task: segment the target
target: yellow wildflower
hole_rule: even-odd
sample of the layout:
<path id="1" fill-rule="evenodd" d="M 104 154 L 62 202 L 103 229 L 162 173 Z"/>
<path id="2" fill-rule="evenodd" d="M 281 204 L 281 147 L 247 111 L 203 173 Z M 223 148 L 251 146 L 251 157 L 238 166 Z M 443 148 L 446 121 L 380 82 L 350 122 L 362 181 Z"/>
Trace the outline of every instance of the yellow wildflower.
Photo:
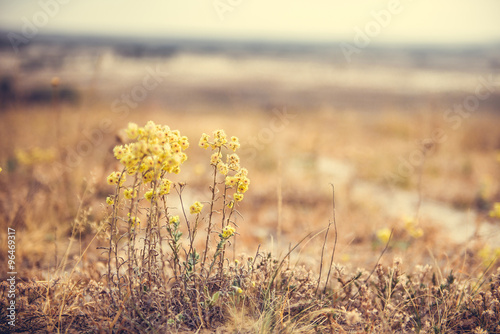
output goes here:
<path id="1" fill-rule="evenodd" d="M 178 215 L 174 216 L 173 216 L 169 218 L 169 224 L 176 224 L 180 222 L 180 219 Z"/>
<path id="2" fill-rule="evenodd" d="M 238 138 L 232 135 L 231 140 L 228 145 L 231 150 L 236 151 L 240 146 L 240 144 Z"/>
<path id="3" fill-rule="evenodd" d="M 137 193 L 133 188 L 129 188 L 124 190 L 124 197 L 127 199 L 131 199 L 136 197 Z"/>
<path id="4" fill-rule="evenodd" d="M 128 126 L 127 130 L 126 128 L 126 133 L 129 139 L 135 139 L 139 135 L 138 128 L 137 124 L 133 123 L 129 123 Z"/>
<path id="5" fill-rule="evenodd" d="M 142 176 L 143 183 L 148 183 L 152 181 L 154 177 L 154 173 L 151 171 L 150 171 L 146 173 Z"/>
<path id="6" fill-rule="evenodd" d="M 228 174 L 228 165 L 221 162 L 217 165 L 217 168 L 220 172 L 221 174 L 226 175 Z"/>
<path id="7" fill-rule="evenodd" d="M 134 175 L 138 170 L 139 169 L 135 166 L 127 168 L 127 174 L 132 175 Z"/>
<path id="8" fill-rule="evenodd" d="M 221 157 L 222 155 L 220 153 L 216 152 L 211 155 L 211 165 L 217 166 L 217 164 L 221 161 Z"/>
<path id="9" fill-rule="evenodd" d="M 236 154 L 234 153 L 230 155 L 227 155 L 227 163 L 234 163 L 239 164 L 240 160 L 239 156 Z"/>
<path id="10" fill-rule="evenodd" d="M 246 177 L 248 174 L 248 170 L 245 168 L 241 168 L 235 176 L 238 177 Z"/>
<path id="11" fill-rule="evenodd" d="M 205 133 L 203 133 L 199 141 L 199 144 L 198 144 L 200 147 L 205 149 L 209 147 L 210 146 L 208 141 L 209 139 L 209 135 Z"/>
<path id="12" fill-rule="evenodd" d="M 171 144 L 171 149 L 173 153 L 180 153 L 182 149 L 181 145 L 177 142 Z"/>
<path id="13" fill-rule="evenodd" d="M 182 136 L 179 142 L 179 143 L 183 150 L 186 150 L 189 146 L 189 142 L 187 136 Z"/>
<path id="14" fill-rule="evenodd" d="M 140 219 L 137 217 L 131 217 L 130 213 L 127 213 L 127 215 L 129 218 L 129 220 L 128 221 L 132 228 L 139 227 L 140 223 Z"/>
<path id="15" fill-rule="evenodd" d="M 243 194 L 237 193 L 235 194 L 234 195 L 234 200 L 237 201 L 242 201 L 244 196 Z"/>
<path id="16" fill-rule="evenodd" d="M 242 294 L 243 292 L 242 288 L 237 286 L 232 286 L 232 287 L 234 290 L 236 294 Z"/>
<path id="17" fill-rule="evenodd" d="M 118 159 L 122 159 L 124 155 L 126 152 L 123 145 L 116 145 L 113 150 L 114 156 Z"/>
<path id="18" fill-rule="evenodd" d="M 152 189 L 148 191 L 144 194 L 144 198 L 149 201 L 150 201 L 150 203 L 153 198 L 154 194 L 153 189 Z"/>
<path id="19" fill-rule="evenodd" d="M 187 159 L 188 158 L 186 153 L 182 152 L 177 156 L 179 156 L 179 160 L 181 164 L 184 163 Z"/>
<path id="20" fill-rule="evenodd" d="M 238 178 L 236 177 L 227 176 L 225 180 L 225 185 L 231 187 L 231 188 L 237 184 L 238 182 Z"/>
<path id="21" fill-rule="evenodd" d="M 489 212 L 490 217 L 496 218 L 500 218 L 500 202 L 495 202 L 494 205 L 493 209 Z"/>
<path id="22" fill-rule="evenodd" d="M 238 185 L 237 191 L 240 193 L 245 193 L 248 189 L 248 185 L 240 182 Z"/>
<path id="23" fill-rule="evenodd" d="M 115 171 L 116 172 L 112 172 L 107 178 L 107 183 L 110 185 L 118 184 L 119 181 L 120 183 L 120 187 L 125 182 L 125 178 L 126 178 L 124 174 L 122 176 L 122 173 Z"/>
<path id="24" fill-rule="evenodd" d="M 172 171 L 174 168 L 179 166 L 181 158 L 181 156 L 177 154 L 171 156 L 166 159 L 165 160 L 162 165 L 162 169 L 168 172 L 172 172 Z"/>
<path id="25" fill-rule="evenodd" d="M 217 147 L 221 147 L 223 145 L 227 143 L 227 137 L 224 131 L 224 130 L 221 129 L 219 130 L 214 131 L 213 135 L 215 139 L 215 142 L 213 146 Z"/>
<path id="26" fill-rule="evenodd" d="M 154 122 L 150 120 L 151 121 L 148 121 L 144 127 L 144 130 L 150 135 L 156 132 L 156 126 Z"/>
<path id="27" fill-rule="evenodd" d="M 150 150 L 152 154 L 156 156 L 160 155 L 160 154 L 162 151 L 162 146 L 159 144 L 154 144 L 150 145 Z"/>
<path id="28" fill-rule="evenodd" d="M 234 235 L 235 231 L 236 231 L 235 228 L 229 225 L 225 227 L 224 228 L 222 232 L 222 238 L 227 239 Z"/>
<path id="29" fill-rule="evenodd" d="M 178 166 L 174 166 L 176 167 L 172 168 L 171 173 L 175 174 L 179 174 L 180 172 L 180 167 Z"/>
<path id="30" fill-rule="evenodd" d="M 491 249 L 493 248 L 488 244 L 486 244 L 479 250 L 478 255 L 482 260 L 482 264 L 485 268 L 495 263 L 499 257 L 500 255 L 500 248 Z"/>
<path id="31" fill-rule="evenodd" d="M 418 238 L 422 237 L 424 233 L 422 228 L 417 226 L 417 224 L 413 217 L 405 217 L 404 219 L 406 232 L 407 231 L 413 238 Z"/>
<path id="32" fill-rule="evenodd" d="M 106 203 L 109 205 L 113 205 L 114 204 L 114 200 L 112 196 L 108 196 L 106 199 Z"/>
<path id="33" fill-rule="evenodd" d="M 172 183 L 171 181 L 167 179 L 163 179 L 161 184 L 160 187 L 160 195 L 165 195 L 169 193 L 170 192 L 170 188 Z"/>
<path id="34" fill-rule="evenodd" d="M 190 208 L 190 213 L 192 214 L 196 214 L 200 213 L 203 207 L 203 203 L 202 205 L 199 201 L 196 201 Z"/>
<path id="35" fill-rule="evenodd" d="M 383 243 L 385 244 L 389 241 L 391 233 L 391 230 L 388 228 L 380 228 L 376 233 L 377 238 Z"/>

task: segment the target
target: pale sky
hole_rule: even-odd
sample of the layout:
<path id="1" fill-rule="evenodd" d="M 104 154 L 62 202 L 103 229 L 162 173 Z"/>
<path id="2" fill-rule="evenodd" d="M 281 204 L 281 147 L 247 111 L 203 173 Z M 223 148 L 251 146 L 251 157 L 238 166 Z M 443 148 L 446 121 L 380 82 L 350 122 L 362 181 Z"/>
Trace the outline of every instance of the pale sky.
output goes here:
<path id="1" fill-rule="evenodd" d="M 317 0 L 313 1 L 297 0 L 100 0 L 43 0 L 35 1 L 21 0 L 13 1 L 0 0 L 0 30 L 18 32 L 29 22 L 39 28 L 38 33 L 82 33 L 104 35 L 146 35 L 163 37 L 221 37 L 225 38 L 290 39 L 345 41 L 353 41 L 358 30 L 373 29 L 371 39 L 374 43 L 433 43 L 440 44 L 500 42 L 500 0 L 371 0 L 359 1 Z M 390 13 L 381 16 L 385 21 L 378 24 L 373 13 Z M 391 3 L 400 4 L 394 8 Z"/>

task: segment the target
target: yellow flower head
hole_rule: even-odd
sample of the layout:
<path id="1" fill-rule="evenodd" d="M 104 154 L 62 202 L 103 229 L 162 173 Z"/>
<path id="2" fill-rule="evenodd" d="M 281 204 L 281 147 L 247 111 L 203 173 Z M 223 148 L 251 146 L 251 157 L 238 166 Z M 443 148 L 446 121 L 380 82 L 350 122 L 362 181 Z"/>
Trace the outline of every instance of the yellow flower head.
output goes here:
<path id="1" fill-rule="evenodd" d="M 175 154 L 165 159 L 164 163 L 163 161 L 162 169 L 168 172 L 172 172 L 175 168 L 179 166 L 181 162 L 181 155 L 177 154 Z"/>
<path id="2" fill-rule="evenodd" d="M 183 150 L 186 150 L 189 146 L 189 142 L 187 136 L 182 136 L 179 142 L 179 143 Z"/>
<path id="3" fill-rule="evenodd" d="M 179 174 L 180 172 L 180 167 L 178 166 L 174 166 L 176 167 L 172 168 L 171 173 L 175 174 Z"/>
<path id="4" fill-rule="evenodd" d="M 196 214 L 200 213 L 203 207 L 203 203 L 202 205 L 199 201 L 196 201 L 190 208 L 190 213 L 192 214 Z"/>
<path id="5" fill-rule="evenodd" d="M 234 200 L 237 201 L 242 201 L 244 196 L 243 194 L 237 193 L 235 194 L 234 195 Z"/>
<path id="6" fill-rule="evenodd" d="M 146 173 L 142 176 L 143 183 L 148 183 L 152 181 L 154 177 L 154 173 L 151 171 L 150 171 Z"/>
<path id="7" fill-rule="evenodd" d="M 236 151 L 240 146 L 240 144 L 238 138 L 232 135 L 231 140 L 228 145 L 231 150 Z"/>
<path id="8" fill-rule="evenodd" d="M 235 176 L 238 177 L 246 177 L 248 174 L 248 170 L 245 168 L 241 168 Z"/>
<path id="9" fill-rule="evenodd" d="M 171 144 L 171 149 L 173 153 L 180 153 L 182 149 L 181 145 L 177 142 L 175 142 Z"/>
<path id="10" fill-rule="evenodd" d="M 238 164 L 240 163 L 240 159 L 238 155 L 234 153 L 230 155 L 227 155 L 226 162 L 229 164 Z"/>
<path id="11" fill-rule="evenodd" d="M 224 131 L 224 130 L 221 129 L 219 130 L 214 131 L 213 135 L 215 139 L 214 147 L 220 147 L 225 144 L 227 143 L 227 137 Z"/>
<path id="12" fill-rule="evenodd" d="M 181 221 L 180 220 L 178 215 L 174 216 L 173 216 L 169 218 L 169 224 L 177 224 Z"/>
<path id="13" fill-rule="evenodd" d="M 494 205 L 493 209 L 489 212 L 490 217 L 495 218 L 500 218 L 500 202 L 495 202 Z"/>
<path id="14" fill-rule="evenodd" d="M 114 147 L 113 151 L 115 158 L 121 160 L 126 152 L 126 151 L 123 145 L 118 145 Z"/>
<path id="15" fill-rule="evenodd" d="M 150 120 L 151 121 L 148 121 L 144 127 L 144 130 L 150 135 L 155 133 L 156 131 L 156 126 L 154 122 Z"/>
<path id="16" fill-rule="evenodd" d="M 120 185 L 120 187 L 124 183 L 126 178 L 125 174 L 120 173 L 122 172 L 114 171 L 116 172 L 112 172 L 107 178 L 107 183 L 110 185 L 115 185 L 119 183 Z"/>
<path id="17" fill-rule="evenodd" d="M 154 196 L 154 192 L 152 188 L 151 190 L 147 191 L 144 195 L 144 198 L 147 200 L 151 202 L 151 200 L 152 200 Z"/>
<path id="18" fill-rule="evenodd" d="M 209 135 L 205 133 L 203 133 L 199 141 L 199 146 L 202 148 L 206 149 L 211 146 L 210 145 L 208 141 L 209 141 Z"/>
<path id="19" fill-rule="evenodd" d="M 237 191 L 240 193 L 245 193 L 248 189 L 248 185 L 240 182 L 238 185 Z"/>
<path id="20" fill-rule="evenodd" d="M 127 214 L 127 215 L 129 218 L 129 223 L 133 229 L 134 228 L 139 227 L 140 223 L 140 219 L 139 218 L 134 216 L 135 217 L 130 217 L 130 213 Z"/>
<path id="21" fill-rule="evenodd" d="M 217 169 L 219 170 L 221 174 L 226 175 L 228 174 L 228 165 L 221 162 L 219 162 L 218 166 L 217 164 Z"/>
<path id="22" fill-rule="evenodd" d="M 127 199 L 131 199 L 136 197 L 137 193 L 133 188 L 129 188 L 124 190 L 124 197 Z"/>
<path id="23" fill-rule="evenodd" d="M 424 233 L 422 228 L 417 225 L 417 223 L 414 218 L 410 217 L 405 217 L 404 220 L 405 224 L 405 228 L 409 235 L 413 237 L 414 238 L 418 238 L 422 237 Z"/>
<path id="24" fill-rule="evenodd" d="M 211 165 L 216 166 L 217 166 L 220 161 L 221 161 L 221 156 L 223 156 L 219 153 L 216 152 L 211 155 L 211 160 L 210 160 Z"/>
<path id="25" fill-rule="evenodd" d="M 169 193 L 170 191 L 171 186 L 172 182 L 171 181 L 167 179 L 163 179 L 161 184 L 160 187 L 160 195 L 165 195 Z"/>
<path id="26" fill-rule="evenodd" d="M 113 205 L 114 204 L 114 200 L 112 196 L 108 196 L 106 199 L 106 203 L 109 205 Z"/>
<path id="27" fill-rule="evenodd" d="M 236 177 L 227 176 L 225 180 L 225 185 L 231 188 L 237 185 L 238 183 L 238 178 Z"/>
<path id="28" fill-rule="evenodd" d="M 235 231 L 236 231 L 234 227 L 229 225 L 225 227 L 224 228 L 222 232 L 222 238 L 227 239 L 234 235 Z"/>
<path id="29" fill-rule="evenodd" d="M 383 243 L 385 244 L 389 241 L 391 233 L 391 230 L 388 228 L 380 228 L 376 233 L 377 238 Z"/>
<path id="30" fill-rule="evenodd" d="M 187 154 L 183 152 L 182 151 L 179 155 L 179 159 L 181 164 L 185 162 L 187 159 Z"/>
<path id="31" fill-rule="evenodd" d="M 126 128 L 126 133 L 129 139 L 135 139 L 139 135 L 138 128 L 137 124 L 133 123 L 129 123 L 128 126 L 127 130 Z"/>

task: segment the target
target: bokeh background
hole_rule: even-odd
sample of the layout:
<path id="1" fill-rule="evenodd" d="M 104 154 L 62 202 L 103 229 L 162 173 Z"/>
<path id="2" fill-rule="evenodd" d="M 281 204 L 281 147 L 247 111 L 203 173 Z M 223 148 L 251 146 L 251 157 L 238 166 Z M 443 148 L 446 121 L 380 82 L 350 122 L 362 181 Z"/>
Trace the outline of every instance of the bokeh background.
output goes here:
<path id="1" fill-rule="evenodd" d="M 369 266 L 376 262 L 392 230 L 394 234 L 383 262 L 398 256 L 411 265 L 437 261 L 481 270 L 498 255 L 500 246 L 499 219 L 489 214 L 500 199 L 499 174 L 500 126 L 500 2 L 493 0 L 467 1 L 317 1 L 313 2 L 212 0 L 201 3 L 189 1 L 45 1 L 0 2 L 0 168 L 0 201 L 2 236 L 9 226 L 18 231 L 18 255 L 25 271 L 46 276 L 61 263 L 75 219 L 87 220 L 71 253 L 77 255 L 91 241 L 94 226 L 107 214 L 104 199 L 112 190 L 104 178 L 118 166 L 111 148 L 123 140 L 122 130 L 131 121 L 143 125 L 149 120 L 175 128 L 190 138 L 189 160 L 178 181 L 187 181 L 186 202 L 209 199 L 210 166 L 208 153 L 196 146 L 200 135 L 220 128 L 240 138 L 242 165 L 250 169 L 251 186 L 241 206 L 234 255 L 255 252 L 258 246 L 282 254 L 311 232 L 313 236 L 333 221 L 332 183 L 335 187 L 335 215 L 338 231 L 336 261 L 353 266 Z M 304 245 L 296 258 L 312 265 L 318 262 L 323 233 Z M 101 260 L 97 240 L 86 254 L 93 266 Z M 328 247 L 333 247 L 334 233 L 330 233 Z"/>

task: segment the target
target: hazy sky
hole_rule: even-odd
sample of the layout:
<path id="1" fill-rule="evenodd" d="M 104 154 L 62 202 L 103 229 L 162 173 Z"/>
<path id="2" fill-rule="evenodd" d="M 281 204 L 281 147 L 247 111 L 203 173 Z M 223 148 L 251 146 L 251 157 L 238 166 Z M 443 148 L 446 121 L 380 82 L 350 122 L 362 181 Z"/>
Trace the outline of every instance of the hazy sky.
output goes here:
<path id="1" fill-rule="evenodd" d="M 215 37 L 270 38 L 353 41 L 358 30 L 369 31 L 372 42 L 447 43 L 478 43 L 500 41 L 500 0 L 385 0 L 355 1 L 317 0 L 313 1 L 297 0 L 136 0 L 43 0 L 35 1 L 19 0 L 13 1 L 0 0 L 0 28 L 8 31 L 19 32 L 29 22 L 37 26 L 40 33 L 77 33 L 172 36 Z M 373 13 L 379 13 L 379 23 Z"/>

